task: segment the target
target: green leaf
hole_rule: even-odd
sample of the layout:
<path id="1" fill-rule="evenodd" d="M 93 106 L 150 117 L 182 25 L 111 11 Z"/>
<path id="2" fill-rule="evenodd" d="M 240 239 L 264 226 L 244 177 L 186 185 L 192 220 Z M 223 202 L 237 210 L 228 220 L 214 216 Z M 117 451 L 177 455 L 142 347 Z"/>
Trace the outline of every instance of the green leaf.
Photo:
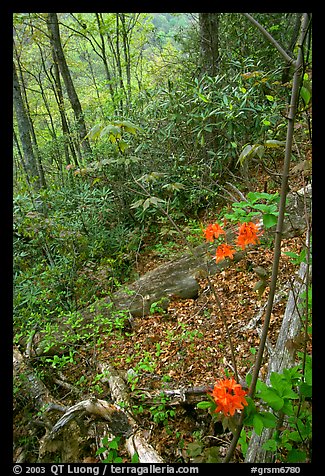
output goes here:
<path id="1" fill-rule="evenodd" d="M 115 123 L 116 125 L 125 129 L 125 131 L 134 134 L 138 133 L 136 132 L 142 130 L 141 128 L 130 121 L 126 120 L 127 121 L 116 121 Z"/>
<path id="2" fill-rule="evenodd" d="M 146 199 L 143 203 L 143 209 L 146 210 L 150 205 L 151 201 L 150 197 Z"/>
<path id="3" fill-rule="evenodd" d="M 144 201 L 145 200 L 141 199 L 131 204 L 130 208 L 138 208 L 143 205 Z"/>
<path id="4" fill-rule="evenodd" d="M 206 448 L 204 452 L 205 458 L 205 462 L 208 463 L 217 463 L 220 461 L 219 454 L 219 447 L 215 446 L 211 446 L 213 447 Z"/>
<path id="5" fill-rule="evenodd" d="M 86 139 L 88 137 L 93 140 L 99 137 L 100 134 L 103 128 L 103 127 L 102 123 L 98 123 L 93 126 L 85 137 L 84 139 Z"/>
<path id="6" fill-rule="evenodd" d="M 293 449 L 289 451 L 286 460 L 286 462 L 291 463 L 295 463 L 302 462 L 302 463 L 306 461 L 307 456 L 306 452 L 298 449 L 293 448 Z"/>
<path id="7" fill-rule="evenodd" d="M 203 94 L 199 93 L 198 94 L 199 97 L 203 102 L 208 103 L 209 101 Z"/>
<path id="8" fill-rule="evenodd" d="M 305 104 L 305 106 L 308 106 L 309 103 L 311 98 L 311 92 L 304 86 L 302 86 L 300 90 L 300 95 L 302 98 Z"/>
<path id="9" fill-rule="evenodd" d="M 106 451 L 107 451 L 107 448 L 105 447 L 101 447 L 97 449 L 96 454 L 97 455 L 101 454 Z"/>
<path id="10" fill-rule="evenodd" d="M 259 413 L 256 413 L 253 418 L 253 424 L 254 430 L 256 433 L 256 434 L 260 436 L 262 432 L 263 428 L 264 427 L 262 418 L 261 418 Z"/>
<path id="11" fill-rule="evenodd" d="M 259 414 L 263 422 L 264 427 L 269 428 L 275 428 L 277 424 L 277 419 L 275 415 L 273 413 L 265 411 L 266 412 L 260 412 Z"/>
<path id="12" fill-rule="evenodd" d="M 189 443 L 186 450 L 188 455 L 191 457 L 195 457 L 201 455 L 203 450 L 203 446 L 201 443 L 197 442 L 192 442 L 190 443 Z"/>
<path id="13" fill-rule="evenodd" d="M 139 463 L 139 456 L 137 452 L 135 452 L 132 457 L 131 462 L 132 463 Z"/>
<path id="14" fill-rule="evenodd" d="M 265 148 L 263 145 L 258 145 L 256 148 L 255 153 L 260 159 L 262 158 L 264 154 Z"/>
<path id="15" fill-rule="evenodd" d="M 284 403 L 284 399 L 278 395 L 278 393 L 272 388 L 267 388 L 266 390 L 262 390 L 259 395 L 259 397 L 263 399 L 273 410 L 278 411 L 283 407 Z"/>
<path id="16" fill-rule="evenodd" d="M 277 442 L 275 440 L 271 439 L 270 439 L 263 443 L 262 448 L 267 451 L 269 451 L 276 452 L 277 448 Z"/>
<path id="17" fill-rule="evenodd" d="M 265 228 L 270 228 L 276 224 L 277 222 L 277 216 L 273 214 L 264 213 L 266 214 L 263 214 L 263 224 Z"/>
<path id="18" fill-rule="evenodd" d="M 150 196 L 150 200 L 149 198 L 151 204 L 156 205 L 159 203 L 163 203 L 164 201 L 164 200 L 154 196 L 152 196 L 151 198 Z"/>
<path id="19" fill-rule="evenodd" d="M 308 398 L 311 398 L 312 396 L 312 386 L 304 382 L 299 386 L 299 390 L 300 394 Z"/>
<path id="20" fill-rule="evenodd" d="M 284 146 L 286 145 L 286 141 L 274 140 L 266 140 L 264 144 L 266 147 L 271 148 L 275 148 L 279 147 Z"/>
<path id="21" fill-rule="evenodd" d="M 112 135 L 115 138 L 121 138 L 121 128 L 115 125 L 109 124 L 102 129 L 100 133 L 100 137 L 102 137 L 106 135 L 109 135 L 111 140 Z"/>
<path id="22" fill-rule="evenodd" d="M 116 437 L 114 439 L 109 442 L 108 447 L 112 449 L 116 449 L 117 451 L 118 447 L 118 444 L 119 442 Z"/>
<path id="23" fill-rule="evenodd" d="M 251 155 L 252 147 L 253 146 L 249 144 L 245 146 L 240 155 L 238 159 L 237 163 L 240 163 L 241 166 L 245 160 Z"/>
<path id="24" fill-rule="evenodd" d="M 118 142 L 118 146 L 122 153 L 124 153 L 128 146 L 127 142 L 123 141 L 124 140 L 119 140 Z"/>
<path id="25" fill-rule="evenodd" d="M 197 408 L 202 409 L 209 409 L 214 406 L 214 403 L 211 401 L 202 401 L 197 403 Z"/>

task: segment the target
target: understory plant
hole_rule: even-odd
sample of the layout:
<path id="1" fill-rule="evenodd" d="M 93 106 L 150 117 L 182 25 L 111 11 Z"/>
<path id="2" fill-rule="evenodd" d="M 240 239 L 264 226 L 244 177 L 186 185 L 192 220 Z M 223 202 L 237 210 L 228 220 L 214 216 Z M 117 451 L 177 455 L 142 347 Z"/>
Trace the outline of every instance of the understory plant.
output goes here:
<path id="1" fill-rule="evenodd" d="M 311 356 L 305 353 L 300 355 L 300 360 L 299 364 L 280 373 L 271 372 L 269 385 L 257 378 L 254 394 L 244 390 L 238 380 L 236 367 L 234 363 L 235 378 L 226 378 L 218 380 L 209 394 L 209 400 L 201 402 L 196 407 L 203 409 L 208 409 L 214 417 L 222 421 L 224 429 L 228 428 L 235 434 L 241 418 L 241 428 L 239 441 L 244 457 L 247 450 L 249 428 L 253 428 L 256 434 L 260 436 L 264 429 L 273 429 L 270 437 L 263 445 L 263 449 L 273 453 L 277 461 L 284 462 L 305 462 L 311 460 L 311 405 L 310 401 L 312 394 Z M 216 251 L 215 258 L 217 263 L 224 259 L 233 259 L 235 251 L 234 245 L 224 242 L 226 238 L 226 232 L 217 222 L 207 226 L 203 231 L 206 241 L 216 243 Z M 243 222 L 239 224 L 239 229 L 236 240 L 236 245 L 243 249 L 250 245 L 255 245 L 259 243 L 259 237 L 262 233 L 258 226 L 252 222 Z M 310 259 L 310 252 L 291 257 L 298 262 Z M 241 206 L 235 208 L 234 217 L 228 214 L 227 219 L 243 217 Z M 304 318 L 306 335 L 310 329 L 307 314 Z M 251 385 L 252 375 L 248 373 L 246 381 L 247 386 Z M 270 227 L 272 222 L 268 219 L 262 221 Z M 264 209 L 269 217 L 270 211 Z M 235 359 L 233 354 L 233 363 Z"/>

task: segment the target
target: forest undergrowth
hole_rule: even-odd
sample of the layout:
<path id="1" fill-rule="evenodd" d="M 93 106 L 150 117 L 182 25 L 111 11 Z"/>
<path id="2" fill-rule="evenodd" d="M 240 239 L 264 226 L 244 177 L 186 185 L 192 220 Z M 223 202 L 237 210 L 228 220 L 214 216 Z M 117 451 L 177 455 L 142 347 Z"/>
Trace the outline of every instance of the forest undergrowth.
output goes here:
<path id="1" fill-rule="evenodd" d="M 205 13 L 191 14 L 105 13 L 51 13 L 15 13 L 13 17 L 14 37 L 13 97 L 14 109 L 14 160 L 13 237 L 14 252 L 13 347 L 14 377 L 13 394 L 14 462 L 55 462 L 112 463 L 163 462 L 176 463 L 270 461 L 280 463 L 311 462 L 312 392 L 311 366 L 312 346 L 311 246 L 312 138 L 312 15 L 308 13 Z"/>
<path id="2" fill-rule="evenodd" d="M 98 362 L 111 364 L 127 379 L 132 403 L 132 410 L 148 433 L 148 439 L 165 461 L 172 462 L 214 462 L 224 455 L 231 439 L 232 433 L 204 410 L 197 408 L 195 403 L 172 404 L 167 397 L 159 395 L 160 390 L 212 387 L 217 379 L 235 375 L 225 330 L 216 301 L 210 290 L 211 283 L 216 289 L 233 341 L 239 379 L 245 386 L 245 377 L 252 369 L 260 337 L 258 330 L 263 321 L 263 316 L 268 290 L 267 284 L 261 293 L 255 288 L 260 278 L 254 269 L 260 268 L 269 272 L 272 266 L 273 254 L 272 246 L 259 246 L 248 250 L 244 258 L 209 279 L 199 278 L 200 290 L 197 299 L 173 299 L 166 310 L 161 307 L 159 302 L 152 304 L 149 315 L 132 319 L 132 329 L 126 330 L 123 319 L 115 327 L 113 332 L 94 334 L 93 341 L 81 342 L 71 347 L 70 352 L 34 360 L 35 368 L 55 399 L 68 407 L 88 395 L 109 400 L 109 388 L 104 375 L 98 371 Z M 293 277 L 300 266 L 292 257 L 298 257 L 305 248 L 305 233 L 299 236 L 283 239 L 277 288 L 283 293 L 275 302 L 272 312 L 266 352 L 261 370 L 261 379 L 266 377 L 268 360 L 276 343 Z M 44 431 L 38 425 L 31 403 L 19 397 L 19 385 L 15 396 L 14 423 L 15 460 L 19 457 L 19 453 L 27 448 L 29 462 L 37 460 L 39 441 Z M 144 274 L 171 259 L 175 259 L 184 253 L 184 246 L 181 239 L 172 242 L 148 243 L 139 254 L 135 265 L 136 275 Z M 95 437 L 88 439 L 82 453 L 84 462 L 100 462 L 103 457 L 97 448 L 105 448 L 104 444 Z M 111 454 L 119 461 L 128 462 L 129 458 L 119 437 L 112 437 Z M 207 214 L 202 216 L 201 229 L 218 218 L 220 211 L 207 210 Z M 244 457 L 245 441 L 235 452 L 235 461 L 242 462 Z M 298 190 L 304 181 L 300 178 L 290 186 Z M 308 354 L 312 353 L 311 336 L 306 347 Z M 302 350 L 302 341 L 297 344 L 296 351 Z M 205 240 L 200 230 L 199 242 Z M 265 183 L 261 175 L 260 183 Z M 218 456 L 214 453 L 217 446 Z"/>

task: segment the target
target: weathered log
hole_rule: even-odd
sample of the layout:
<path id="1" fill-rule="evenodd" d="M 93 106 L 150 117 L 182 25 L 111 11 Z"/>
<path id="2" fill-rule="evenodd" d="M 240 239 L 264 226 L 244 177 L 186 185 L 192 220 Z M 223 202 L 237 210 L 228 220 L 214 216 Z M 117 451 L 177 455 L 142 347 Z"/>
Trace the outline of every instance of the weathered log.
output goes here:
<path id="1" fill-rule="evenodd" d="M 98 366 L 101 373 L 108 374 L 107 380 L 109 384 L 112 398 L 115 402 L 116 405 L 121 405 L 121 411 L 125 413 L 130 426 L 132 429 L 131 434 L 127 436 L 125 445 L 132 459 L 135 453 L 137 453 L 140 463 L 164 463 L 163 459 L 147 441 L 146 439 L 144 430 L 140 428 L 136 420 L 131 413 L 131 408 L 128 389 L 121 376 L 110 365 L 103 363 L 99 363 Z"/>
<path id="2" fill-rule="evenodd" d="M 289 294 L 284 316 L 275 348 L 269 358 L 268 367 L 268 372 L 265 383 L 270 384 L 270 377 L 272 372 L 280 373 L 286 368 L 292 368 L 295 364 L 295 348 L 290 344 L 299 334 L 301 330 L 302 324 L 300 307 L 303 301 L 302 293 L 306 290 L 307 272 L 308 267 L 306 263 L 301 263 L 297 276 L 294 282 L 293 287 Z M 245 462 L 254 463 L 262 463 L 273 462 L 274 458 L 274 454 L 263 449 L 262 445 L 272 437 L 275 429 L 269 428 L 264 428 L 260 436 L 253 431 L 246 454 Z"/>
<path id="3" fill-rule="evenodd" d="M 48 410 L 53 408 L 59 410 L 64 411 L 65 408 L 56 401 L 42 381 L 38 378 L 33 370 L 26 361 L 20 351 L 14 346 L 13 353 L 13 372 L 14 382 L 20 389 L 19 395 L 31 400 L 36 409 L 40 411 L 46 409 Z"/>

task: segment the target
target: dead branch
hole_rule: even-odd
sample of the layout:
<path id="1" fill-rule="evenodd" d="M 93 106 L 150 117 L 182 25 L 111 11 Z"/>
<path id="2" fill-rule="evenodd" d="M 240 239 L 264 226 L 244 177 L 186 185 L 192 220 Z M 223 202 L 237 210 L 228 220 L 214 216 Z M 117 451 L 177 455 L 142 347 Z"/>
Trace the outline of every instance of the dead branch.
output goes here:
<path id="1" fill-rule="evenodd" d="M 131 434 L 127 438 L 125 443 L 127 450 L 132 458 L 135 453 L 137 453 L 139 458 L 139 463 L 163 463 L 164 461 L 151 445 L 147 442 L 145 432 L 139 428 L 138 424 L 131 412 L 131 408 L 128 389 L 121 376 L 117 373 L 113 367 L 105 363 L 99 363 L 98 365 L 100 372 L 108 375 L 108 380 L 111 392 L 112 399 L 114 400 L 116 405 L 120 405 L 121 412 L 124 412 L 132 429 Z"/>

